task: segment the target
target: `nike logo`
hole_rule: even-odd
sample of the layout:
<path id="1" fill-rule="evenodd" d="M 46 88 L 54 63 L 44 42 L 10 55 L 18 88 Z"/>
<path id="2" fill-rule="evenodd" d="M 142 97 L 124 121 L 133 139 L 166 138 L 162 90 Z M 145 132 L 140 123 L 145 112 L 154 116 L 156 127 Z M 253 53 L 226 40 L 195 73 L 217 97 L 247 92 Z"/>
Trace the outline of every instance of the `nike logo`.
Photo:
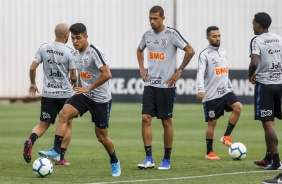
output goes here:
<path id="1" fill-rule="evenodd" d="M 107 124 L 100 123 L 99 126 L 101 126 L 101 127 L 106 125 Z"/>
<path id="2" fill-rule="evenodd" d="M 153 41 L 147 41 L 147 43 L 151 43 Z"/>
<path id="3" fill-rule="evenodd" d="M 173 113 L 171 112 L 167 114 L 169 116 Z"/>

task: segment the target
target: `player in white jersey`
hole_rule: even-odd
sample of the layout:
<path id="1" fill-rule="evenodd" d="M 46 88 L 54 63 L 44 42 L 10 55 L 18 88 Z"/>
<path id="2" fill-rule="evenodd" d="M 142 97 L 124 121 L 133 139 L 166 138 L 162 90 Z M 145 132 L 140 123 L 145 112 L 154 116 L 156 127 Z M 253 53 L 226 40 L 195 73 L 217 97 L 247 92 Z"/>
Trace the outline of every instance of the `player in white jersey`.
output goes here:
<path id="1" fill-rule="evenodd" d="M 265 135 L 265 139 L 267 151 L 264 159 L 260 160 L 254 161 L 255 165 L 264 166 L 264 170 L 281 170 L 282 166 L 280 160 L 278 148 L 278 137 L 277 139 L 274 123 L 274 118 L 282 119 L 281 112 L 282 86 L 282 70 L 281 66 L 282 62 L 282 38 L 278 35 L 269 32 L 268 29 L 270 26 L 272 21 L 270 16 L 264 12 L 260 12 L 254 15 L 253 23 L 253 30 L 256 37 L 251 40 L 250 47 L 250 53 L 251 61 L 249 65 L 249 81 L 253 84 L 255 84 L 255 93 L 254 104 L 255 120 L 261 120 Z M 266 180 L 265 183 L 277 183 L 278 180 L 282 179 L 281 175 L 271 180 Z"/>
<path id="2" fill-rule="evenodd" d="M 157 169 L 164 170 L 170 168 L 170 156 L 172 148 L 173 138 L 172 116 L 173 112 L 173 108 L 176 96 L 176 91 L 175 84 L 184 69 L 190 61 L 194 54 L 193 48 L 185 40 L 177 30 L 165 26 L 163 22 L 165 18 L 163 8 L 159 6 L 155 6 L 150 9 L 149 18 L 152 29 L 145 32 L 137 49 L 137 57 L 139 65 L 141 77 L 145 83 L 142 102 L 142 134 L 144 146 L 146 154 L 146 159 L 141 164 L 137 164 L 139 169 L 154 168 L 154 163 L 152 155 L 152 132 L 151 125 L 152 117 L 156 116 L 157 118 L 161 120 L 164 130 L 164 156 L 161 164 Z M 185 51 L 184 59 L 180 67 L 176 71 L 176 54 L 178 48 Z M 148 69 L 144 69 L 144 51 L 147 46 L 148 59 Z"/>
<path id="3" fill-rule="evenodd" d="M 108 65 L 103 53 L 95 46 L 88 43 L 87 39 L 88 37 L 85 25 L 81 23 L 75 23 L 70 28 L 72 41 L 74 48 L 78 51 L 74 51 L 75 63 L 79 76 L 79 87 L 75 87 L 75 95 L 68 99 L 61 112 L 60 113 L 55 136 L 54 147 L 48 151 L 40 151 L 40 156 L 49 157 L 55 160 L 58 158 L 60 151 L 60 147 L 62 143 L 62 139 L 66 134 L 67 120 L 78 115 L 82 115 L 88 111 L 91 113 L 93 123 L 95 123 L 95 130 L 96 136 L 109 154 L 112 171 L 112 176 L 116 177 L 121 175 L 120 163 L 116 155 L 113 143 L 108 135 L 109 120 L 111 107 L 111 93 L 109 84 L 109 80 L 112 76 Z"/>
<path id="4" fill-rule="evenodd" d="M 57 25 L 55 29 L 55 33 L 56 37 L 55 42 L 46 43 L 41 45 L 37 52 L 34 60 L 30 67 L 30 80 L 31 84 L 29 90 L 30 95 L 33 99 L 38 91 L 35 80 L 36 76 L 36 70 L 39 64 L 43 63 L 43 67 L 44 77 L 42 94 L 41 109 L 40 123 L 34 127 L 30 136 L 24 143 L 24 148 L 23 155 L 26 162 L 29 163 L 31 160 L 32 152 L 32 148 L 36 140 L 44 134 L 51 124 L 54 124 L 57 115 L 62 108 L 65 102 L 68 98 L 72 96 L 72 86 L 76 86 L 77 79 L 75 66 L 72 54 L 73 50 L 64 44 L 68 41 L 69 33 L 69 26 L 62 23 Z M 64 155 L 70 142 L 71 136 L 71 120 L 69 120 L 67 124 L 67 132 L 62 144 L 61 151 L 61 157 L 59 161 L 54 164 L 58 165 L 69 165 L 69 163 L 64 159 Z"/>
<path id="5" fill-rule="evenodd" d="M 197 85 L 197 98 L 202 101 L 204 109 L 205 120 L 208 124 L 206 131 L 206 143 L 207 151 L 205 157 L 206 159 L 217 160 L 221 159 L 213 152 L 213 145 L 214 131 L 216 126 L 217 120 L 220 116 L 224 115 L 224 111 L 233 111 L 230 115 L 228 125 L 226 130 L 223 136 L 221 137 L 220 142 L 228 146 L 232 145 L 232 141 L 230 135 L 234 128 L 239 118 L 242 109 L 242 105 L 237 97 L 233 92 L 232 86 L 228 74 L 228 62 L 226 52 L 220 45 L 221 35 L 218 27 L 214 26 L 209 26 L 206 31 L 206 37 L 210 45 L 200 53 L 199 57 L 197 75 L 196 83 Z"/>

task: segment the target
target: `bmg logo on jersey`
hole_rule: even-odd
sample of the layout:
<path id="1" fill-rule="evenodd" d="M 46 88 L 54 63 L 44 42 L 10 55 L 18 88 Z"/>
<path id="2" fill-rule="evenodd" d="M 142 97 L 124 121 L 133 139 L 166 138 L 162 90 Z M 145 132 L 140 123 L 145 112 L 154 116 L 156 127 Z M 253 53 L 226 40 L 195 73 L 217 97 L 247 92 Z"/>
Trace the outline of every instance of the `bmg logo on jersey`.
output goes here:
<path id="1" fill-rule="evenodd" d="M 63 77 L 62 73 L 58 70 L 59 71 L 54 71 L 50 70 L 50 72 L 49 76 L 52 77 L 59 77 L 59 78 Z"/>
<path id="2" fill-rule="evenodd" d="M 215 68 L 215 75 L 218 76 L 222 75 L 223 74 L 227 74 L 228 72 L 228 68 L 226 67 L 219 67 Z"/>
<path id="3" fill-rule="evenodd" d="M 165 53 L 163 52 L 149 52 L 149 56 L 150 60 L 164 61 L 165 59 Z"/>
<path id="4" fill-rule="evenodd" d="M 83 79 L 88 80 L 92 78 L 91 74 L 90 73 L 86 71 L 84 72 L 82 72 L 84 71 L 80 72 L 80 78 Z"/>

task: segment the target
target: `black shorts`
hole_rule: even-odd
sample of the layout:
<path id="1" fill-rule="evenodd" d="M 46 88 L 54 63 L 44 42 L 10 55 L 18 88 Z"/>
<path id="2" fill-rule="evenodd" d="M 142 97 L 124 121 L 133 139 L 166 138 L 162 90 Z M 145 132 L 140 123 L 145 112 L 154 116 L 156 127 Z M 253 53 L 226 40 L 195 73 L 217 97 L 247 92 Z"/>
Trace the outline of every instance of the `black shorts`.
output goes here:
<path id="1" fill-rule="evenodd" d="M 205 119 L 206 122 L 213 120 L 220 118 L 219 117 L 224 115 L 224 111 L 229 112 L 233 110 L 230 106 L 231 105 L 237 102 L 240 102 L 238 98 L 233 92 L 230 92 L 228 93 L 220 98 L 218 98 L 213 100 L 207 101 L 203 103 Z"/>
<path id="2" fill-rule="evenodd" d="M 254 106 L 255 114 L 255 120 L 268 121 L 274 121 L 274 117 L 276 117 L 281 120 L 281 109 L 282 89 L 282 84 L 270 84 L 268 85 L 260 83 L 257 82 L 255 86 Z"/>
<path id="3" fill-rule="evenodd" d="M 160 88 L 149 86 L 144 86 L 144 89 L 142 101 L 142 114 L 148 114 L 152 116 L 152 117 L 156 116 L 159 119 L 172 118 L 173 109 L 176 98 L 176 88 Z"/>
<path id="4" fill-rule="evenodd" d="M 82 94 L 78 94 L 73 96 L 66 101 L 66 104 L 70 104 L 71 105 L 79 111 L 80 115 L 81 116 L 88 111 L 91 113 L 92 118 L 92 122 L 94 122 L 97 127 L 103 129 L 109 127 L 109 122 L 111 106 L 111 99 L 109 102 L 103 103 L 99 103 L 94 101 Z"/>
<path id="5" fill-rule="evenodd" d="M 59 112 L 63 107 L 68 98 L 52 98 L 42 97 L 41 104 L 41 108 L 40 121 L 47 122 L 53 124 L 54 124 L 56 117 Z"/>

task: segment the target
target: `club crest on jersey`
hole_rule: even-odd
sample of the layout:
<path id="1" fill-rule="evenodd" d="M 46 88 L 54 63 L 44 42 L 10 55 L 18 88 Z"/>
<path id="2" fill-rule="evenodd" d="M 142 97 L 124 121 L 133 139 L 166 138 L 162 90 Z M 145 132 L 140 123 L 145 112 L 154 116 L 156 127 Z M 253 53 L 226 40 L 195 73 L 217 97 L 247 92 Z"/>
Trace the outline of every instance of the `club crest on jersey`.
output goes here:
<path id="1" fill-rule="evenodd" d="M 165 37 L 161 39 L 161 44 L 162 46 L 166 46 L 168 44 L 167 37 L 166 39 Z"/>
<path id="2" fill-rule="evenodd" d="M 214 118 L 215 116 L 215 115 L 214 111 L 209 111 L 208 113 L 210 118 Z"/>
<path id="3" fill-rule="evenodd" d="M 86 67 L 89 66 L 89 58 L 87 57 L 83 59 L 83 63 L 85 67 L 86 65 Z"/>

